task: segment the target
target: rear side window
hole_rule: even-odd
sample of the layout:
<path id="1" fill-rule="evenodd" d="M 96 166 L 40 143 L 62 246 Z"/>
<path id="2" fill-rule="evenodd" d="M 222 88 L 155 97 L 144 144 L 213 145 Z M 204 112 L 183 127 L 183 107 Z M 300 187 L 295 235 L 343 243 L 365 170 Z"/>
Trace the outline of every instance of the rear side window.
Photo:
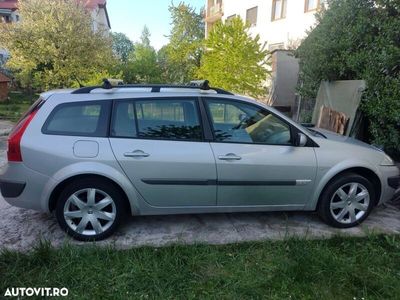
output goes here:
<path id="1" fill-rule="evenodd" d="M 98 101 L 84 102 L 69 103 L 58 105 L 52 112 L 44 125 L 42 132 L 46 134 L 66 135 L 77 136 L 91 136 L 106 137 L 108 130 L 108 123 L 111 103 L 108 101 Z"/>
<path id="2" fill-rule="evenodd" d="M 197 141 L 202 140 L 202 131 L 199 119 L 197 104 L 195 100 L 170 99 L 166 100 L 149 100 L 125 102 L 117 102 L 114 111 L 114 120 L 111 132 L 114 137 L 130 137 L 156 139 L 185 140 Z"/>

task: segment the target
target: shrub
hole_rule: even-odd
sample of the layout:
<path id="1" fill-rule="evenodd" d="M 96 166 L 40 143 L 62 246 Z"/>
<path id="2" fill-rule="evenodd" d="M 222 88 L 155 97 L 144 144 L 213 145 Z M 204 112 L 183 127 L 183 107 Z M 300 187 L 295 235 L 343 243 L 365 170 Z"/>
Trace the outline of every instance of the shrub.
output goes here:
<path id="1" fill-rule="evenodd" d="M 400 153 L 400 12 L 400 2 L 396 0 L 329 0 L 328 9 L 317 14 L 317 25 L 296 51 L 296 55 L 300 60 L 300 80 L 303 84 L 298 88 L 301 95 L 306 98 L 315 98 L 321 80 L 365 80 L 368 88 L 364 94 L 361 109 L 368 119 L 371 142 L 382 145 L 391 153 Z"/>

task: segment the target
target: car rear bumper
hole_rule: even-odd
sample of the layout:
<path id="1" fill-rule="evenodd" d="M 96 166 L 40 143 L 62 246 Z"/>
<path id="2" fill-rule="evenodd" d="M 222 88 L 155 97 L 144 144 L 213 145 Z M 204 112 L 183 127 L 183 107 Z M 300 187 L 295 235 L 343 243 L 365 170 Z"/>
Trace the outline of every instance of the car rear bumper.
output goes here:
<path id="1" fill-rule="evenodd" d="M 48 211 L 48 207 L 46 207 L 45 203 L 41 201 L 44 188 L 48 182 L 50 178 L 27 167 L 22 163 L 9 163 L 2 168 L 0 175 L 0 185 L 1 193 L 6 202 L 13 206 L 30 209 L 41 211 Z"/>
<path id="2" fill-rule="evenodd" d="M 19 197 L 22 193 L 25 188 L 26 184 L 25 182 L 18 182 L 14 181 L 0 180 L 0 188 L 2 196 L 5 197 L 12 198 Z"/>

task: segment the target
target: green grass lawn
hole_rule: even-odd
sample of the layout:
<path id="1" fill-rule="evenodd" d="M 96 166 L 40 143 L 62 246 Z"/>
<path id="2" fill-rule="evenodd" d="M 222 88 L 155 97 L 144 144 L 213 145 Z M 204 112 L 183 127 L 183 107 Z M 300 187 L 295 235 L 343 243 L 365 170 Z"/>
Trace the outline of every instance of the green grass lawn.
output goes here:
<path id="1" fill-rule="evenodd" d="M 32 95 L 27 95 L 23 93 L 19 92 L 10 92 L 9 94 L 10 100 L 5 102 L 0 102 L 0 119 L 7 120 L 14 122 L 18 120 L 26 110 L 30 107 L 32 103 L 38 99 L 39 95 L 36 94 Z"/>
<path id="2" fill-rule="evenodd" d="M 370 236 L 366 238 L 350 238 L 338 237 L 328 240 L 309 240 L 289 239 L 284 241 L 236 244 L 220 246 L 197 245 L 191 246 L 172 246 L 160 248 L 145 247 L 127 250 L 117 250 L 110 248 L 102 248 L 91 245 L 79 246 L 65 246 L 60 249 L 55 249 L 44 243 L 28 254 L 4 251 L 0 255 L 0 298 L 8 287 L 68 287 L 71 298 L 80 299 L 252 299 L 400 299 L 400 236 Z"/>

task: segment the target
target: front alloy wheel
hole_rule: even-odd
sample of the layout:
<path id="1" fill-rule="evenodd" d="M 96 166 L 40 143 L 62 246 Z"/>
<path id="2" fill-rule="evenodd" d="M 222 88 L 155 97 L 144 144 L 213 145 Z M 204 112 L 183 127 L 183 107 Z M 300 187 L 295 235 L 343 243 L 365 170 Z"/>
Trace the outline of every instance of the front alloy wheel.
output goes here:
<path id="1" fill-rule="evenodd" d="M 365 215 L 368 210 L 370 202 L 370 195 L 366 187 L 359 183 L 355 182 L 351 182 L 344 185 L 339 188 L 334 194 L 331 199 L 330 208 L 331 213 L 334 218 L 338 222 L 345 224 L 355 223 L 361 219 Z"/>
<path id="2" fill-rule="evenodd" d="M 366 178 L 357 174 L 347 173 L 339 176 L 329 182 L 322 194 L 318 206 L 318 214 L 326 223 L 332 226 L 340 228 L 347 228 L 356 226 L 365 220 L 371 211 L 376 200 L 375 190 L 373 184 Z"/>
<path id="3" fill-rule="evenodd" d="M 99 179 L 89 179 L 91 178 L 73 182 L 67 186 L 61 194 L 57 203 L 56 212 L 56 216 L 61 228 L 74 238 L 80 240 L 86 241 L 93 240 L 101 240 L 111 235 L 118 226 L 122 218 L 123 210 L 123 198 L 118 189 L 112 183 Z"/>

